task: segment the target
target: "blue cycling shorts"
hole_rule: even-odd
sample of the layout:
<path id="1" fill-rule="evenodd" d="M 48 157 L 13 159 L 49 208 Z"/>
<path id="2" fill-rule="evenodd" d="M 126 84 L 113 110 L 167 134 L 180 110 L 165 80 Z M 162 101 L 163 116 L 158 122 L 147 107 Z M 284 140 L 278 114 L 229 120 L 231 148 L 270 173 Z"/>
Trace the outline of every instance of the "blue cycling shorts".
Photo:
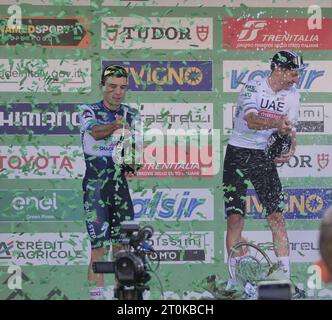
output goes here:
<path id="1" fill-rule="evenodd" d="M 99 179 L 92 179 L 86 175 L 83 181 L 83 190 L 84 194 L 83 199 L 84 203 L 86 226 L 90 239 L 92 249 L 96 248 L 109 246 L 111 243 L 117 243 L 120 235 L 120 223 L 126 220 L 133 220 L 134 216 L 134 212 L 131 197 L 125 175 L 121 173 L 116 178 L 116 174 L 110 174 L 105 179 L 105 176 Z"/>

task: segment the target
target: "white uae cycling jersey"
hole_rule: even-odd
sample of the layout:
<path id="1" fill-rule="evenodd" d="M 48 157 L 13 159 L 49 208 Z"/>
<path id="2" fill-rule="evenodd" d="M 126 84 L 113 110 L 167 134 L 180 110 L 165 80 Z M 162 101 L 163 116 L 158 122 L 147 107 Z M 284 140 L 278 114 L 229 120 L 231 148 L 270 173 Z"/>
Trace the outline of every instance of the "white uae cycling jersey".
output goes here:
<path id="1" fill-rule="evenodd" d="M 267 80 L 269 78 L 264 78 L 260 80 L 254 80 L 248 81 L 241 91 L 237 101 L 236 112 L 235 112 L 233 133 L 230 139 L 229 144 L 240 147 L 252 149 L 257 149 L 264 150 L 267 144 L 268 137 L 277 129 L 259 130 L 248 128 L 246 120 L 244 118 L 248 113 L 253 112 L 257 113 L 260 117 L 277 119 L 287 115 L 289 120 L 295 125 L 299 115 L 300 101 L 300 95 L 294 86 L 287 90 L 283 90 L 276 92 L 272 90 Z"/>

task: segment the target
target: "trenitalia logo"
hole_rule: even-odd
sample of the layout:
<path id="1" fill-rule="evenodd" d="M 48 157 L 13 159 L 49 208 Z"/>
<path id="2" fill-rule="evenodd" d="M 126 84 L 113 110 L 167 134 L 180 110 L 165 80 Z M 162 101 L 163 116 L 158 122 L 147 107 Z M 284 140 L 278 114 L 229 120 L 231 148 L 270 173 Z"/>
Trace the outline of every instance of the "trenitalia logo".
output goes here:
<path id="1" fill-rule="evenodd" d="M 173 146 L 156 147 L 150 148 L 148 145 L 144 150 L 144 162 L 142 167 L 133 178 L 139 178 L 172 177 L 176 178 L 195 177 L 211 177 L 219 171 L 218 165 L 219 165 L 214 157 L 214 152 L 212 145 L 190 146 Z"/>
<path id="2" fill-rule="evenodd" d="M 332 188 L 307 188 L 305 189 L 283 189 L 284 197 L 282 206 L 284 210 L 284 215 L 285 219 L 294 220 L 304 220 L 321 219 L 323 216 L 326 210 L 331 204 L 331 200 Z M 262 205 L 258 198 L 256 193 L 252 188 L 247 191 L 245 212 L 249 216 L 253 216 L 254 219 L 265 219 L 265 216 Z"/>
<path id="3" fill-rule="evenodd" d="M 224 77 L 223 82 L 223 92 L 239 92 L 242 88 L 244 83 L 250 80 L 259 80 L 270 75 L 270 64 L 248 60 L 238 60 L 240 61 L 233 60 L 231 61 L 227 60 L 223 62 L 223 73 Z M 320 60 L 321 61 L 306 61 L 309 65 L 300 75 L 298 84 L 295 86 L 302 92 L 332 92 L 332 61 Z"/>
<path id="4" fill-rule="evenodd" d="M 78 92 L 82 93 L 91 91 L 91 60 L 74 60 L 52 59 L 44 60 L 14 59 L 10 60 L 6 59 L 0 59 L 0 63 L 2 67 L 0 71 L 0 92 L 51 92 L 55 93 L 68 92 Z"/>
<path id="5" fill-rule="evenodd" d="M 79 113 L 76 109 L 76 105 L 71 103 L 57 104 L 49 104 L 43 103 L 33 106 L 31 104 L 23 103 L 17 103 L 19 104 L 4 105 L 0 105 L 0 134 L 28 134 L 31 132 L 35 134 L 60 135 L 77 134 L 79 133 L 79 119 L 78 117 Z"/>
<path id="6" fill-rule="evenodd" d="M 102 64 L 103 68 L 109 65 L 114 64 L 122 65 L 129 73 L 129 89 L 133 91 L 212 91 L 212 61 L 125 61 L 103 61 Z"/>
<path id="7" fill-rule="evenodd" d="M 319 237 L 319 230 L 289 230 L 288 233 L 289 244 L 290 254 L 290 261 L 293 263 L 299 263 L 316 262 L 320 258 L 318 241 Z M 242 235 L 246 240 L 255 244 L 265 251 L 273 262 L 278 261 L 273 250 L 272 235 L 271 231 L 243 231 Z M 227 250 L 225 250 L 224 255 L 224 262 L 227 263 Z M 224 232 L 224 239 L 226 239 L 226 232 Z M 251 253 L 255 254 L 254 252 Z"/>
<path id="8" fill-rule="evenodd" d="M 248 50 L 278 50 L 282 49 L 303 50 L 330 50 L 332 46 L 329 35 L 332 25 L 332 19 L 322 19 L 322 29 L 309 30 L 308 25 L 308 19 L 296 18 L 276 18 L 256 19 L 244 18 L 246 19 L 229 18 L 225 18 L 223 28 L 223 46 L 225 49 Z"/>
<path id="9" fill-rule="evenodd" d="M 213 49 L 213 22 L 212 18 L 192 18 L 184 17 L 174 18 L 176 17 L 169 18 L 141 17 L 137 18 L 131 17 L 106 17 L 102 19 L 102 36 L 101 49 L 107 49 L 111 48 L 116 49 L 136 49 L 140 48 L 159 49 L 187 49 L 193 50 L 196 49 Z"/>
<path id="10" fill-rule="evenodd" d="M 264 28 L 267 24 L 267 22 L 265 21 L 255 20 L 251 20 L 246 22 L 245 22 L 243 26 L 244 29 L 243 29 L 238 37 L 238 41 L 250 41 L 254 40 L 257 36 L 258 35 L 258 31 Z"/>
<path id="11" fill-rule="evenodd" d="M 182 189 L 177 188 L 173 189 L 156 189 L 155 191 L 148 189 L 141 192 L 131 192 L 135 215 L 135 220 L 144 221 L 149 221 L 159 219 L 170 221 L 212 221 L 214 218 L 214 200 L 211 191 L 207 189 Z"/>
<path id="12" fill-rule="evenodd" d="M 303 135 L 308 134 L 332 134 L 332 126 L 329 125 L 329 121 L 332 117 L 332 103 L 324 103 L 322 104 L 302 104 L 299 112 L 299 116 L 298 121 L 296 125 L 297 134 Z M 236 110 L 236 106 L 232 103 L 228 103 L 223 106 L 223 131 L 225 135 L 231 134 L 233 126 L 233 121 L 235 114 Z"/>

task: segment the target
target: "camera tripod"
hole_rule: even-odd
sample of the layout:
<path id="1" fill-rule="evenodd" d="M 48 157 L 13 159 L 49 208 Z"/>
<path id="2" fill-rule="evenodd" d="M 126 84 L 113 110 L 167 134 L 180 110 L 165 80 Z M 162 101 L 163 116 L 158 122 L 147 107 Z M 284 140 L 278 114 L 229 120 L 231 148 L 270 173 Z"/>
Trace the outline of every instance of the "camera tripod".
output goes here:
<path id="1" fill-rule="evenodd" d="M 138 284 L 140 285 L 134 285 L 130 287 L 127 287 L 123 285 L 118 286 L 120 287 L 114 289 L 114 296 L 119 300 L 143 300 L 143 294 L 145 290 L 150 290 L 149 286 L 142 284 Z"/>

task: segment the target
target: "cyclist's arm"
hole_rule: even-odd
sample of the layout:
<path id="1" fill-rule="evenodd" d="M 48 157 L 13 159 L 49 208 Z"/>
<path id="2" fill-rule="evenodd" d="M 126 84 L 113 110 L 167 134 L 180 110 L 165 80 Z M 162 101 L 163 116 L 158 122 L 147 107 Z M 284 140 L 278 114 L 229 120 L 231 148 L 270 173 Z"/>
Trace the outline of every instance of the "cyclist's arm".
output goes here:
<path id="1" fill-rule="evenodd" d="M 88 133 L 96 140 L 100 140 L 106 138 L 112 134 L 118 129 L 122 128 L 124 126 L 117 120 L 116 120 L 106 124 L 100 124 L 96 118 L 94 110 L 88 104 L 80 106 L 81 111 L 79 115 L 80 122 L 82 126 L 82 130 Z"/>
<path id="2" fill-rule="evenodd" d="M 258 101 L 260 101 L 258 86 L 257 81 L 251 80 L 246 83 L 241 90 L 239 97 L 239 102 L 238 104 L 240 109 L 242 109 L 244 115 L 243 118 L 247 123 L 248 129 L 261 130 L 265 130 L 274 128 L 278 128 L 281 124 L 280 119 L 273 119 L 265 118 L 261 117 L 258 113 L 259 109 L 258 105 Z"/>
<path id="3" fill-rule="evenodd" d="M 95 140 L 100 140 L 106 138 L 115 132 L 116 130 L 121 129 L 122 129 L 123 125 L 118 122 L 118 120 L 115 120 L 111 122 L 106 124 L 94 125 L 91 130 L 90 134 L 92 135 Z"/>
<path id="4" fill-rule="evenodd" d="M 284 118 L 278 119 L 268 119 L 260 117 L 257 113 L 258 112 L 250 112 L 243 117 L 246 121 L 249 129 L 264 130 L 275 128 L 281 128 L 283 124 L 284 120 Z"/>

